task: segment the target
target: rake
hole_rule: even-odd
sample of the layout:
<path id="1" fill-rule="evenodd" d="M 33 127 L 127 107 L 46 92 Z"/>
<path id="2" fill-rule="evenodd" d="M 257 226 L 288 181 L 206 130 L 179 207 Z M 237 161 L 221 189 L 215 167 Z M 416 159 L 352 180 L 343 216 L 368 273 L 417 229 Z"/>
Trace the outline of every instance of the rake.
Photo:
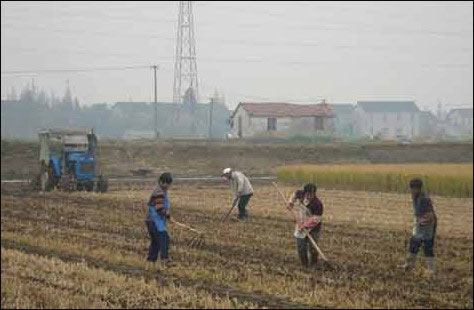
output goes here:
<path id="1" fill-rule="evenodd" d="M 197 234 L 189 241 L 188 246 L 198 248 L 198 247 L 202 247 L 205 243 L 205 239 L 204 234 L 200 231 L 193 228 L 185 224 L 173 220 L 172 223 L 177 225 L 181 227 L 189 230 Z"/>

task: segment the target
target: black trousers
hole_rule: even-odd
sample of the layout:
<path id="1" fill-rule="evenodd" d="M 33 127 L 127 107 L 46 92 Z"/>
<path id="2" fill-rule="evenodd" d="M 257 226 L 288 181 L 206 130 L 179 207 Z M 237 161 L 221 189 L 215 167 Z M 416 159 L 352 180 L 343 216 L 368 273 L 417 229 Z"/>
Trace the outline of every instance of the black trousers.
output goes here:
<path id="1" fill-rule="evenodd" d="M 297 249 L 298 253 L 301 263 L 304 267 L 308 267 L 310 265 L 315 265 L 318 260 L 318 253 L 317 251 L 307 236 L 304 238 L 296 238 L 297 242 Z M 313 241 L 317 241 L 319 236 L 319 229 L 314 229 L 309 232 L 309 235 L 315 240 Z M 307 256 L 309 251 L 309 257 Z"/>
<path id="2" fill-rule="evenodd" d="M 425 257 L 433 257 L 435 256 L 434 251 L 435 239 L 436 235 L 437 223 L 435 223 L 434 228 L 433 235 L 431 239 L 426 240 L 413 237 L 411 237 L 409 245 L 409 252 L 416 255 L 419 251 L 420 248 L 423 244 L 423 248 Z"/>
<path id="3" fill-rule="evenodd" d="M 247 204 L 248 206 L 249 201 L 253 194 L 248 194 L 250 195 L 246 195 L 240 196 L 238 204 L 239 215 L 237 216 L 241 219 L 247 219 L 248 217 L 248 212 L 246 209 Z"/>

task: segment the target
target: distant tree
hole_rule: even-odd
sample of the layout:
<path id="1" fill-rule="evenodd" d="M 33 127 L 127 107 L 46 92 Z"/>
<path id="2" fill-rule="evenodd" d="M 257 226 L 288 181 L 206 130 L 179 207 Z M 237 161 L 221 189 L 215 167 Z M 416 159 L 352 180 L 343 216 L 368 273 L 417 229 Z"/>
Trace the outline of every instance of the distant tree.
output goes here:
<path id="1" fill-rule="evenodd" d="M 7 100 L 14 101 L 16 101 L 18 99 L 17 96 L 16 88 L 13 86 L 12 86 L 10 91 L 7 96 Z"/>
<path id="2" fill-rule="evenodd" d="M 194 91 L 190 86 L 185 92 L 185 93 L 183 97 L 183 103 L 186 104 L 194 105 L 198 102 L 197 101 L 196 95 Z"/>
<path id="3" fill-rule="evenodd" d="M 62 102 L 62 104 L 66 107 L 71 109 L 72 111 L 73 106 L 73 102 L 70 88 L 69 83 L 69 81 L 67 81 L 67 84 L 64 96 Z"/>
<path id="4" fill-rule="evenodd" d="M 32 103 L 34 99 L 34 86 L 28 83 L 25 87 L 22 88 L 20 95 L 19 101 L 24 104 Z"/>
<path id="5" fill-rule="evenodd" d="M 54 91 L 55 90 L 51 90 L 50 95 L 50 106 L 53 108 L 58 105 L 60 104 L 60 100 L 56 95 Z"/>
<path id="6" fill-rule="evenodd" d="M 79 110 L 81 109 L 77 96 L 74 98 L 74 102 L 73 106 L 75 110 Z"/>
<path id="7" fill-rule="evenodd" d="M 43 108 L 47 108 L 49 105 L 49 98 L 48 98 L 46 93 L 43 88 L 41 90 L 36 96 L 36 100 L 37 104 L 38 104 Z"/>

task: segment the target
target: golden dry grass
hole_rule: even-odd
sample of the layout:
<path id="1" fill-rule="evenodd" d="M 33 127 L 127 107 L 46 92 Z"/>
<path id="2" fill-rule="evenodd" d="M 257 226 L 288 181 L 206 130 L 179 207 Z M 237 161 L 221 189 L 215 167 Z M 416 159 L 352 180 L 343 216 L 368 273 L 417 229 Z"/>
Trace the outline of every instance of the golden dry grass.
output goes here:
<path id="1" fill-rule="evenodd" d="M 176 219 L 205 231 L 207 243 L 202 249 L 188 248 L 186 244 L 193 234 L 170 225 L 172 242 L 171 255 L 177 266 L 165 270 L 149 271 L 144 261 L 148 242 L 143 220 L 145 216 L 144 202 L 150 191 L 118 191 L 105 194 L 85 193 L 68 194 L 52 192 L 42 196 L 32 193 L 3 193 L 1 199 L 2 237 L 2 308 L 142 308 L 146 307 L 267 308 L 318 308 L 333 307 L 356 308 L 472 308 L 472 286 L 473 228 L 472 199 L 462 199 L 434 197 L 440 222 L 437 249 L 439 260 L 439 273 L 436 280 L 424 278 L 421 266 L 412 274 L 403 274 L 395 267 L 404 261 L 406 243 L 409 237 L 412 219 L 410 202 L 408 195 L 321 190 L 319 194 L 325 205 L 324 225 L 320 245 L 332 262 L 333 271 L 323 264 L 308 272 L 300 269 L 296 254 L 292 223 L 284 212 L 275 189 L 268 185 L 256 185 L 250 208 L 252 219 L 245 223 L 230 221 L 221 228 L 216 223 L 227 210 L 232 198 L 227 188 L 219 185 L 176 185 L 171 191 L 172 211 Z M 283 187 L 287 195 L 295 188 Z"/>
<path id="2" fill-rule="evenodd" d="M 353 190 L 382 191 L 388 192 L 392 191 L 404 193 L 408 191 L 408 182 L 414 177 L 418 177 L 424 180 L 427 190 L 432 194 L 453 197 L 473 197 L 473 165 L 472 164 L 361 164 L 317 165 L 295 165 L 283 166 L 276 169 L 277 179 L 284 182 L 300 184 L 304 182 L 314 182 L 323 187 Z"/>

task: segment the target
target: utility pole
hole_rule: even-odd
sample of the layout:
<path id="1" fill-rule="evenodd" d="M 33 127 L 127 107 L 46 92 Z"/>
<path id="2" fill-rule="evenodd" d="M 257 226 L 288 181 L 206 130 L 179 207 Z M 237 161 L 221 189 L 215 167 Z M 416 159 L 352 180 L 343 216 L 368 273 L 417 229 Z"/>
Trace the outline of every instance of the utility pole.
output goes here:
<path id="1" fill-rule="evenodd" d="M 210 108 L 209 125 L 209 140 L 213 139 L 212 138 L 212 129 L 213 113 L 214 99 L 215 98 L 211 97 Z"/>
<path id="2" fill-rule="evenodd" d="M 155 139 L 158 139 L 159 137 L 157 123 L 157 72 L 158 66 L 156 65 L 154 65 L 151 67 L 154 71 L 154 123 Z"/>

